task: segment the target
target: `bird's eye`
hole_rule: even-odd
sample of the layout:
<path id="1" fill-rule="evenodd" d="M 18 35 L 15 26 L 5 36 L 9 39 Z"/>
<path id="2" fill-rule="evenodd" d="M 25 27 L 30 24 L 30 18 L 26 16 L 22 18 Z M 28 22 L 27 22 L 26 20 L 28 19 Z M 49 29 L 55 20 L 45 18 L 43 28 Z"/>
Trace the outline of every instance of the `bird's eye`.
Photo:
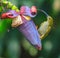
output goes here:
<path id="1" fill-rule="evenodd" d="M 50 21 L 50 16 L 49 19 Z"/>

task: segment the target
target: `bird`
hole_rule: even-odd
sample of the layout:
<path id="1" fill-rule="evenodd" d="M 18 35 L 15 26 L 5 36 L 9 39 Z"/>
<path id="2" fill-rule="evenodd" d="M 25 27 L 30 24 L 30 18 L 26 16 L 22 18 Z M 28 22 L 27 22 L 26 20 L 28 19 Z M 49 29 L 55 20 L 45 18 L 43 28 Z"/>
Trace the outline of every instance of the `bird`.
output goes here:
<path id="1" fill-rule="evenodd" d="M 47 20 L 41 23 L 38 29 L 39 35 L 40 33 L 40 38 L 43 39 L 48 35 L 51 30 L 53 26 L 53 18 L 49 15 L 43 10 L 39 10 L 42 12 L 46 15 L 47 19 Z"/>

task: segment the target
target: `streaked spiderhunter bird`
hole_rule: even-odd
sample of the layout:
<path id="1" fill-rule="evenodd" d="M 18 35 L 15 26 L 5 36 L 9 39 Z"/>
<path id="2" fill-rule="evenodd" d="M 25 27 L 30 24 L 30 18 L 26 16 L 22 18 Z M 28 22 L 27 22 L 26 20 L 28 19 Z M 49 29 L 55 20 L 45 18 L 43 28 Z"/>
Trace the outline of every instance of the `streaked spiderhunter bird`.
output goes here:
<path id="1" fill-rule="evenodd" d="M 12 24 L 11 25 L 12 27 L 16 27 L 26 38 L 29 42 L 39 50 L 41 50 L 42 47 L 41 42 L 40 36 L 33 21 L 32 18 L 36 16 L 37 12 L 37 8 L 34 6 L 33 5 L 30 9 L 28 6 L 23 6 L 21 7 L 19 12 L 17 12 L 14 10 L 9 10 L 8 12 L 4 13 L 3 13 L 1 17 L 4 18 L 11 18 L 12 20 Z"/>
<path id="2" fill-rule="evenodd" d="M 40 32 L 40 38 L 43 39 L 48 35 L 51 30 L 53 26 L 53 18 L 49 15 L 43 10 L 39 10 L 42 12 L 46 15 L 47 19 L 47 20 L 41 23 L 39 28 L 38 29 L 39 34 Z"/>

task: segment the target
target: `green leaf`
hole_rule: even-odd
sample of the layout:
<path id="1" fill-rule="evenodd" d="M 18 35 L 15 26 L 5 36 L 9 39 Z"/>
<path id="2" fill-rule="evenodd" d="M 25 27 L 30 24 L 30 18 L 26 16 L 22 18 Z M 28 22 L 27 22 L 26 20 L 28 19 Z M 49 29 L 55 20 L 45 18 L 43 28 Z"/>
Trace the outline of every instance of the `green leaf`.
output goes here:
<path id="1" fill-rule="evenodd" d="M 4 7 L 0 6 L 0 12 L 2 12 L 3 8 Z"/>
<path id="2" fill-rule="evenodd" d="M 10 19 L 2 19 L 4 20 L 0 20 L 0 35 L 4 34 L 11 26 L 11 24 L 12 20 Z"/>

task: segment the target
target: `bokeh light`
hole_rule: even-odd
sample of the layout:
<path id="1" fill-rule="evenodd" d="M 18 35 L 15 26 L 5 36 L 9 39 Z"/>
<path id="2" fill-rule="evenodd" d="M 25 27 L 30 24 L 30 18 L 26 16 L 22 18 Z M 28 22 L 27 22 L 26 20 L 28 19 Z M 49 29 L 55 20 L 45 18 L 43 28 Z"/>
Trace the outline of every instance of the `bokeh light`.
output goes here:
<path id="1" fill-rule="evenodd" d="M 60 58 L 60 54 L 59 53 L 58 58 Z"/>
<path id="2" fill-rule="evenodd" d="M 54 0 L 53 5 L 53 12 L 57 12 L 56 13 L 60 10 L 60 0 Z"/>
<path id="3" fill-rule="evenodd" d="M 27 41 L 26 38 L 23 38 L 22 43 L 22 45 L 27 52 L 32 56 L 36 56 L 38 54 L 38 50 Z"/>
<path id="4" fill-rule="evenodd" d="M 53 46 L 52 42 L 48 41 L 47 40 L 44 44 L 44 49 L 47 51 L 51 51 L 53 47 Z"/>

